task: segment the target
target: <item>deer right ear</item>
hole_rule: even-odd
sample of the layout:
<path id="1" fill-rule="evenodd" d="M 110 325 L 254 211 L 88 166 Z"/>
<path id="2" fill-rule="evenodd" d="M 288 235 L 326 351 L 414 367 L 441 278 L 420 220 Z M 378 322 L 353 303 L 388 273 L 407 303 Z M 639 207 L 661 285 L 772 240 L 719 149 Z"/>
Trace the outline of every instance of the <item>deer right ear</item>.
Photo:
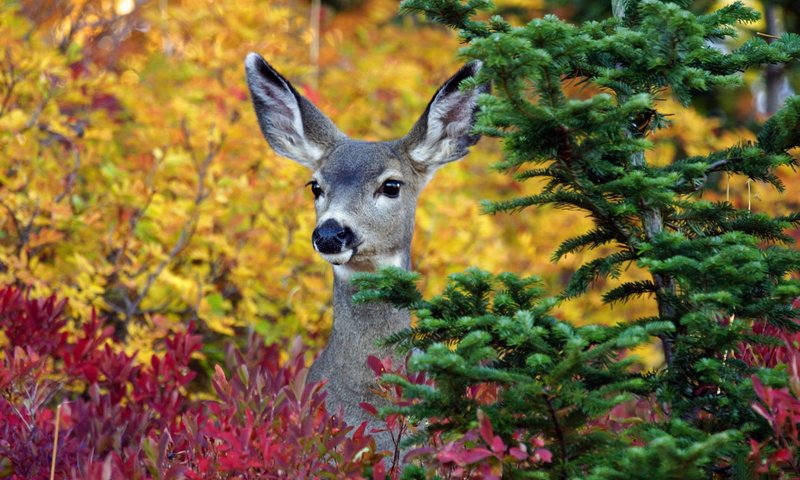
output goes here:
<path id="1" fill-rule="evenodd" d="M 308 100 L 298 93 L 296 89 L 258 54 L 252 52 L 246 57 L 245 66 L 247 80 L 258 121 L 262 132 L 271 147 L 279 154 L 295 161 L 313 170 L 318 169 L 324 159 L 337 142 L 345 138 L 335 125 Z"/>
<path id="2" fill-rule="evenodd" d="M 402 141 L 412 161 L 425 171 L 432 172 L 444 164 L 457 160 L 468 153 L 468 148 L 478 142 L 479 136 L 472 133 L 477 111 L 477 101 L 480 95 L 489 92 L 489 84 L 482 84 L 470 89 L 460 89 L 460 83 L 464 80 L 477 75 L 481 67 L 481 62 L 471 62 L 463 67 L 452 77 L 444 83 L 436 93 L 423 114 L 409 133 Z"/>

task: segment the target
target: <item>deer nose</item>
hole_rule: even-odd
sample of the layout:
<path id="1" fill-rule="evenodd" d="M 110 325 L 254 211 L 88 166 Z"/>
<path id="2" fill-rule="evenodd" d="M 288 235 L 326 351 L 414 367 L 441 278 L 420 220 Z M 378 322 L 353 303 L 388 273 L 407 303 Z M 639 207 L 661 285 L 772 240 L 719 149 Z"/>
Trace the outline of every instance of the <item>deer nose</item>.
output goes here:
<path id="1" fill-rule="evenodd" d="M 334 219 L 328 219 L 316 228 L 312 235 L 312 242 L 316 250 L 321 253 L 330 254 L 339 253 L 346 249 L 347 245 L 353 243 L 355 236 L 351 229 L 343 226 Z"/>

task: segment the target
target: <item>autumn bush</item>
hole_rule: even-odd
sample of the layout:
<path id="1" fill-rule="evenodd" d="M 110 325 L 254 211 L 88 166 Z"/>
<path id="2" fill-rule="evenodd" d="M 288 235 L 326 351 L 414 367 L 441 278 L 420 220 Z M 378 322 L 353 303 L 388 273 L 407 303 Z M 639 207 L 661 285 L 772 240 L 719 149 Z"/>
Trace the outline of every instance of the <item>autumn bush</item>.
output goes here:
<path id="1" fill-rule="evenodd" d="M 0 289 L 0 326 L 7 336 L 0 371 L 0 478 L 21 479 L 51 479 L 51 464 L 56 478 L 117 478 L 121 479 L 220 478 L 386 478 L 390 465 L 376 449 L 365 424 L 349 427 L 325 408 L 323 384 L 305 384 L 306 371 L 302 343 L 296 341 L 290 349 L 278 345 L 266 346 L 260 337 L 252 336 L 242 351 L 228 344 L 225 368 L 216 365 L 212 393 L 197 397 L 188 393 L 197 374 L 191 362 L 203 345 L 191 326 L 180 332 L 169 333 L 159 351 L 144 364 L 118 350 L 111 325 L 95 316 L 86 319 L 76 334 L 67 333 L 64 312 L 66 301 L 53 297 L 34 299 L 15 287 Z"/>
<path id="2" fill-rule="evenodd" d="M 757 399 L 751 407 L 767 421 L 772 433 L 761 441 L 751 438 L 749 441 L 751 448 L 750 458 L 757 463 L 756 473 L 779 477 L 790 472 L 800 472 L 800 438 L 797 433 L 800 426 L 800 333 L 785 330 L 760 322 L 753 325 L 752 334 L 768 338 L 769 345 L 758 345 L 751 343 L 743 343 L 737 350 L 738 358 L 749 365 L 778 369 L 778 379 L 769 379 L 765 382 L 755 376 L 751 378 Z M 800 310 L 800 300 L 796 300 L 793 307 Z"/>

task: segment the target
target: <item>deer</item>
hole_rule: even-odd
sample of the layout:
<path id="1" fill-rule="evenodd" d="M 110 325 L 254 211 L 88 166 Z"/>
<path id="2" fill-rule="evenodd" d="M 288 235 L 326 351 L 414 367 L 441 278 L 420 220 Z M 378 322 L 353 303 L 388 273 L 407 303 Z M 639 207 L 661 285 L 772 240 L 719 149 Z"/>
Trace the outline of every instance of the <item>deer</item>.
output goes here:
<path id="1" fill-rule="evenodd" d="M 411 265 L 410 251 L 418 196 L 437 170 L 444 165 L 464 157 L 480 137 L 473 132 L 479 96 L 489 91 L 487 83 L 460 90 L 462 80 L 476 76 L 481 66 L 478 61 L 466 64 L 437 90 L 419 119 L 405 136 L 397 140 L 372 142 L 353 140 L 340 131 L 330 119 L 301 94 L 259 54 L 250 52 L 245 61 L 246 78 L 260 130 L 270 146 L 277 154 L 307 167 L 312 173 L 308 185 L 313 193 L 317 221 L 311 237 L 312 248 L 333 267 L 333 324 L 327 345 L 309 369 L 307 382 L 327 381 L 326 404 L 330 410 L 340 411 L 346 424 L 356 426 L 372 418 L 358 405 L 362 402 L 381 404 L 373 392 L 377 386 L 374 374 L 367 365 L 368 356 L 387 357 L 389 352 L 377 344 L 379 340 L 410 326 L 410 312 L 385 303 L 354 304 L 352 298 L 356 291 L 349 281 L 355 272 L 373 272 L 386 265 L 409 270 Z M 381 449 L 397 448 L 385 436 L 376 441 Z"/>

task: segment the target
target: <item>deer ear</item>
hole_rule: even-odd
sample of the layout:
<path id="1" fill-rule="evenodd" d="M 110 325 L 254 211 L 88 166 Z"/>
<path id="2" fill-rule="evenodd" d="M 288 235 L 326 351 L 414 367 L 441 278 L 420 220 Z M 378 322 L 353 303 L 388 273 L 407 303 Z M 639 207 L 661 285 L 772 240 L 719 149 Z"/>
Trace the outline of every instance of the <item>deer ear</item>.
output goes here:
<path id="1" fill-rule="evenodd" d="M 296 89 L 258 54 L 252 52 L 246 57 L 245 64 L 246 76 L 256 114 L 262 133 L 272 148 L 279 154 L 295 161 L 315 171 L 335 144 L 345 137 L 326 116 L 319 111 L 311 102 L 298 93 Z"/>
<path id="2" fill-rule="evenodd" d="M 425 111 L 407 136 L 402 140 L 411 159 L 427 171 L 432 171 L 444 164 L 460 159 L 468 153 L 468 148 L 478 141 L 480 135 L 472 134 L 477 108 L 477 100 L 480 95 L 489 91 L 489 84 L 483 84 L 473 88 L 464 90 L 459 89 L 460 82 L 474 76 L 480 71 L 481 63 L 476 61 L 467 64 L 441 86 L 428 105 Z"/>

